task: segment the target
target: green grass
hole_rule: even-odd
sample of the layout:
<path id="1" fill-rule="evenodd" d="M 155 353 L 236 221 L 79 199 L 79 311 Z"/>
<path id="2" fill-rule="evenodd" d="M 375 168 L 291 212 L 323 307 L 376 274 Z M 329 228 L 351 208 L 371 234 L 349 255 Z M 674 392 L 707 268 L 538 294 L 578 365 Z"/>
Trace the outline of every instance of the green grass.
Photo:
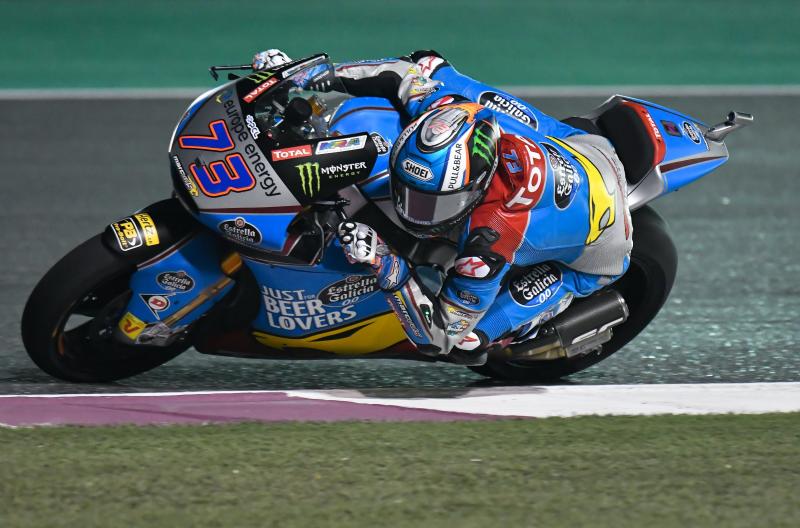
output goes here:
<path id="1" fill-rule="evenodd" d="M 62 526 L 339 526 L 356 527 L 409 526 L 497 526 L 732 527 L 797 526 L 800 519 L 800 414 L 750 416 L 666 417 L 592 417 L 568 419 L 429 424 L 411 423 L 268 424 L 192 427 L 67 428 L 0 430 L 0 525 L 5 527 Z"/>

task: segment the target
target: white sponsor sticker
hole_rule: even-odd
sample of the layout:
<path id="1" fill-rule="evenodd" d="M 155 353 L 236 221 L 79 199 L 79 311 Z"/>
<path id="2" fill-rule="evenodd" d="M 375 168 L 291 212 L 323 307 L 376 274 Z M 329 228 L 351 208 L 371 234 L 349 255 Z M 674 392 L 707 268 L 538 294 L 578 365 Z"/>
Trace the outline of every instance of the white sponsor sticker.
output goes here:
<path id="1" fill-rule="evenodd" d="M 326 154 L 337 153 L 361 149 L 365 146 L 367 136 L 364 135 L 359 136 L 321 141 L 317 144 L 315 152 L 317 154 Z"/>
<path id="2" fill-rule="evenodd" d="M 429 168 L 410 159 L 405 159 L 402 164 L 403 170 L 411 177 L 424 181 L 428 181 L 433 178 L 433 174 Z"/>
<path id="3" fill-rule="evenodd" d="M 452 145 L 449 155 L 447 165 L 447 171 L 443 180 L 441 188 L 442 191 L 453 191 L 461 188 L 465 177 L 467 164 L 465 155 L 466 151 L 466 146 L 464 142 L 460 141 Z"/>

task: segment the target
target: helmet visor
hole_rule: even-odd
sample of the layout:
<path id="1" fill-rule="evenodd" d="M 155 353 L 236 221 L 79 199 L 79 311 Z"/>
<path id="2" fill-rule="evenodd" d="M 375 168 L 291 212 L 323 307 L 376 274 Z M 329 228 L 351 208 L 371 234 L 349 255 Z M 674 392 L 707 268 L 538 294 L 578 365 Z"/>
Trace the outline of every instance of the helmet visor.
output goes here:
<path id="1" fill-rule="evenodd" d="M 392 180 L 392 191 L 396 211 L 400 217 L 423 228 L 428 225 L 432 227 L 456 218 L 467 209 L 476 201 L 480 199 L 482 194 L 481 190 L 476 186 L 471 185 L 458 191 L 445 194 L 423 192 L 408 186 L 395 176 Z"/>

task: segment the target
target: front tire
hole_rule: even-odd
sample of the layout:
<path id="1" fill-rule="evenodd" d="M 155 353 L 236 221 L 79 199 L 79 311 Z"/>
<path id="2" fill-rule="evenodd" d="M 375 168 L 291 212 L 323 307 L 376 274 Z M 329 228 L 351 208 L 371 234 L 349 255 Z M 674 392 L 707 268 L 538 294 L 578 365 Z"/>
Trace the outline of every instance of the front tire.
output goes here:
<path id="1" fill-rule="evenodd" d="M 656 211 L 646 205 L 632 213 L 633 228 L 633 246 L 630 265 L 626 273 L 609 287 L 618 291 L 626 301 L 630 314 L 626 322 L 614 328 L 611 340 L 604 344 L 599 352 L 592 352 L 582 356 L 549 360 L 518 362 L 498 360 L 491 357 L 485 365 L 471 369 L 484 376 L 519 382 L 551 382 L 583 370 L 601 361 L 621 349 L 644 329 L 656 315 L 668 298 L 676 276 L 678 257 L 666 223 Z"/>
<path id="2" fill-rule="evenodd" d="M 27 352 L 36 365 L 51 376 L 71 382 L 111 382 L 145 372 L 170 360 L 188 348 L 191 343 L 180 340 L 166 347 L 126 345 L 112 339 L 113 331 L 130 297 L 129 278 L 136 270 L 135 265 L 117 256 L 102 243 L 101 235 L 97 235 L 71 251 L 51 268 L 33 290 L 24 309 L 21 326 L 23 342 Z M 67 324 L 73 319 L 83 319 L 82 323 L 70 329 Z"/>

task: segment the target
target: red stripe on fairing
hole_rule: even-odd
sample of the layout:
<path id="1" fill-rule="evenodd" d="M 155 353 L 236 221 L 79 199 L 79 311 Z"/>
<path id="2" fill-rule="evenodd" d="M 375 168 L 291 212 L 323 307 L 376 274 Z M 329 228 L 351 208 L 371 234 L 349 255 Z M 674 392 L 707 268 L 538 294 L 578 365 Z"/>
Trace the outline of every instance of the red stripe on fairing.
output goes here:
<path id="1" fill-rule="evenodd" d="M 688 166 L 701 163 L 718 159 L 724 158 L 724 156 L 713 156 L 711 157 L 707 157 L 688 159 L 676 161 L 662 165 L 661 170 L 662 174 L 667 172 Z"/>
<path id="2" fill-rule="evenodd" d="M 664 158 L 666 150 L 665 142 L 654 120 L 645 107 L 639 104 L 628 101 L 625 101 L 620 104 L 632 108 L 639 115 L 644 122 L 648 135 L 655 148 L 655 155 L 651 167 L 658 165 Z"/>

